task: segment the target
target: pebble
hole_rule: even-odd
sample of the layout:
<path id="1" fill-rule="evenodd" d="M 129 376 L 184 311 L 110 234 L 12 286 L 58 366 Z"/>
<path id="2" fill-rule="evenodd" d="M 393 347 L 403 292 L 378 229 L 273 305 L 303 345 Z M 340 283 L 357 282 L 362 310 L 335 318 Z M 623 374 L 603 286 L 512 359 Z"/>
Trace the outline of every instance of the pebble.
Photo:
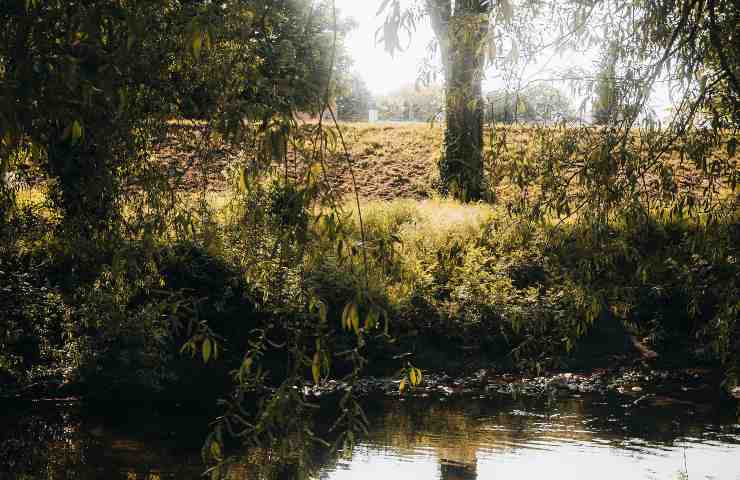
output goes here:
<path id="1" fill-rule="evenodd" d="M 447 395 L 450 395 L 454 393 L 453 389 L 449 387 L 445 386 L 441 386 L 439 390 L 443 393 Z"/>
<path id="2" fill-rule="evenodd" d="M 409 388 L 401 395 L 399 391 L 399 378 L 369 378 L 361 379 L 351 388 L 360 395 L 376 392 L 394 397 L 403 396 L 416 396 L 444 398 L 469 395 L 473 396 L 510 395 L 522 396 L 565 395 L 574 397 L 578 394 L 606 394 L 610 392 L 641 398 L 635 403 L 641 403 L 647 396 L 643 393 L 652 389 L 663 380 L 670 379 L 680 384 L 675 387 L 680 392 L 694 389 L 680 385 L 693 377 L 695 371 L 674 371 L 670 372 L 658 371 L 642 372 L 634 369 L 622 368 L 616 371 L 597 370 L 590 374 L 576 374 L 568 372 L 536 377 L 518 376 L 509 373 L 492 375 L 493 369 L 489 370 L 481 369 L 465 377 L 451 377 L 444 373 L 425 372 L 423 383 L 415 388 Z M 331 380 L 319 385 L 307 385 L 302 388 L 305 397 L 319 397 L 325 394 L 350 388 L 347 382 Z M 730 395 L 740 400 L 740 386 L 729 391 Z"/>

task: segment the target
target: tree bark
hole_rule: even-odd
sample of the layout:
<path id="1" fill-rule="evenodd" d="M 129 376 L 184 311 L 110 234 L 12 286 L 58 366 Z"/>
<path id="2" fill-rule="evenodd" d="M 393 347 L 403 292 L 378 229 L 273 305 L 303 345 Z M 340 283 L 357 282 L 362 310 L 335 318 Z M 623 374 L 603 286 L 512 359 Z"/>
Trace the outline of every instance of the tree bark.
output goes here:
<path id="1" fill-rule="evenodd" d="M 449 5 L 447 1 L 435 2 L 438 8 L 436 17 L 432 13 L 432 24 L 440 42 L 446 78 L 446 127 L 444 141 L 444 154 L 439 163 L 441 190 L 465 201 L 480 199 L 484 193 L 483 170 L 483 122 L 482 77 L 484 57 L 480 46 L 486 35 L 488 4 L 479 0 L 456 0 L 452 14 L 445 17 L 441 10 Z"/>

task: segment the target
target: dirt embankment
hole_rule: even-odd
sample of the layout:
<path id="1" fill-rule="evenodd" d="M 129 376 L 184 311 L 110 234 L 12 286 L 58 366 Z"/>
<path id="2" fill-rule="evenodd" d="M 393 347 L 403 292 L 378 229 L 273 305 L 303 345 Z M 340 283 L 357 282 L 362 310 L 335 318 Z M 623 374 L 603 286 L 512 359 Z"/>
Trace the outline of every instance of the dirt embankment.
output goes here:
<path id="1" fill-rule="evenodd" d="M 441 124 L 410 123 L 342 123 L 340 127 L 349 155 L 348 162 L 338 138 L 333 152 L 327 156 L 326 179 L 333 190 L 341 195 L 353 194 L 355 184 L 360 197 L 365 199 L 390 200 L 399 198 L 418 199 L 429 197 L 435 190 L 437 163 L 442 153 L 444 130 Z M 215 132 L 202 122 L 179 121 L 171 123 L 168 139 L 155 148 L 154 157 L 166 165 L 168 174 L 186 190 L 207 190 L 213 192 L 228 191 L 227 173 L 229 165 L 248 164 L 255 155 L 255 147 L 245 143 L 244 147 L 226 145 Z M 495 142 L 499 165 L 487 165 L 496 178 L 503 173 L 498 171 L 504 163 L 516 160 L 517 155 L 539 156 L 535 148 L 543 132 L 542 127 L 527 125 L 497 126 L 498 133 L 494 141 L 486 130 L 485 140 L 487 147 Z M 694 189 L 699 197 L 708 185 L 698 166 L 682 158 L 681 145 L 676 145 L 666 158 L 678 190 Z M 579 139 L 579 155 L 600 151 L 599 145 L 603 142 L 597 130 L 575 131 Z M 289 176 L 298 175 L 309 166 L 288 147 Z M 656 172 L 645 173 L 643 188 L 655 190 L 660 186 Z M 715 162 L 710 166 L 726 177 L 735 162 L 731 159 L 729 163 Z M 298 132 L 305 134 L 307 149 L 312 150 L 311 130 L 314 126 L 308 124 Z M 497 195 L 505 197 L 512 185 L 505 181 L 497 185 Z M 638 152 L 649 149 L 635 132 L 633 148 Z M 569 130 L 556 129 L 551 131 L 553 141 Z M 711 157 L 713 162 L 721 157 L 727 158 L 723 148 Z M 283 165 L 274 165 L 277 172 L 283 173 Z"/>
<path id="2" fill-rule="evenodd" d="M 334 190 L 342 195 L 354 193 L 352 173 L 360 196 L 367 199 L 424 198 L 430 195 L 438 157 L 441 151 L 443 133 L 440 126 L 421 123 L 342 124 L 341 128 L 350 154 L 350 163 L 340 150 L 331 156 L 327 164 L 328 180 Z M 203 189 L 213 192 L 222 192 L 228 189 L 227 175 L 228 167 L 235 162 L 248 161 L 251 156 L 249 150 L 241 150 L 213 140 L 205 125 L 191 122 L 172 123 L 167 139 L 155 148 L 154 158 L 165 165 L 169 175 L 185 189 L 195 191 Z M 289 153 L 291 164 L 293 156 Z"/>
<path id="3" fill-rule="evenodd" d="M 397 198 L 426 198 L 432 193 L 437 160 L 441 153 L 443 133 L 441 127 L 423 123 L 403 124 L 354 124 L 342 125 L 347 141 L 358 192 L 362 198 L 389 200 Z M 347 162 L 341 157 L 332 162 L 333 171 L 330 175 L 340 191 L 345 194 L 353 193 L 351 173 Z"/>

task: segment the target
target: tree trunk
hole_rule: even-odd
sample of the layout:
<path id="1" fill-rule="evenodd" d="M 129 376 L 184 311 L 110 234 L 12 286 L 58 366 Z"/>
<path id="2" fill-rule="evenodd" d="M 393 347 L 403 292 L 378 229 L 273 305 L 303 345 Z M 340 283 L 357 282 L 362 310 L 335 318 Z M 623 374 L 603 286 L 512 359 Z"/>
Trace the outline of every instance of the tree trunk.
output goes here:
<path id="1" fill-rule="evenodd" d="M 444 140 L 444 154 L 439 163 L 441 189 L 464 201 L 480 199 L 484 193 L 483 170 L 483 117 L 482 84 L 483 57 L 480 46 L 486 34 L 488 5 L 478 0 L 458 0 L 455 4 L 453 13 L 447 25 L 446 40 L 442 53 L 445 58 L 446 92 L 446 128 Z"/>
<path id="2" fill-rule="evenodd" d="M 453 461 L 455 460 L 440 459 L 441 480 L 477 480 L 477 463 L 474 458 L 472 463 Z"/>
<path id="3" fill-rule="evenodd" d="M 106 161 L 111 155 L 92 139 L 91 133 L 74 143 L 68 139 L 63 139 L 57 130 L 51 136 L 47 149 L 48 155 L 47 174 L 57 181 L 51 193 L 52 199 L 64 214 L 65 226 L 74 230 L 79 234 L 91 238 L 96 234 L 106 233 L 110 222 L 116 215 L 115 199 L 118 192 L 112 166 Z"/>

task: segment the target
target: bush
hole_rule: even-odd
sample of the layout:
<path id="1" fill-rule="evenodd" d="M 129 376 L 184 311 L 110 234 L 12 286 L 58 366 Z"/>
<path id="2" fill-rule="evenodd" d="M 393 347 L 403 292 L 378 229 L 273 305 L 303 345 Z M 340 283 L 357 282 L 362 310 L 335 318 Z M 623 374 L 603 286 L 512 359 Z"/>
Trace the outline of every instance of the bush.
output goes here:
<path id="1" fill-rule="evenodd" d="M 0 322 L 0 385 L 5 384 L 14 389 L 24 387 L 53 378 L 59 371 L 63 362 L 63 346 L 67 323 L 66 318 L 67 308 L 59 294 L 45 284 L 37 269 L 27 267 L 12 259 L 0 258 Z"/>
<path id="2" fill-rule="evenodd" d="M 584 221 L 551 227 L 548 223 L 513 222 L 503 210 L 484 206 L 464 206 L 454 202 L 434 200 L 420 202 L 402 201 L 374 203 L 364 210 L 368 249 L 376 288 L 392 312 L 396 334 L 411 348 L 442 348 L 458 358 L 460 350 L 487 353 L 492 360 L 506 358 L 523 367 L 559 366 L 575 353 L 601 349 L 588 358 L 605 360 L 609 355 L 624 354 L 631 345 L 629 335 L 641 338 L 671 361 L 699 361 L 722 362 L 728 367 L 738 360 L 737 330 L 738 268 L 737 264 L 738 226 L 732 221 L 703 226 L 683 220 L 658 217 L 643 220 L 625 214 L 614 219 L 606 229 Z M 320 277 L 336 291 L 352 282 L 352 273 L 335 264 L 324 264 Z M 614 337 L 595 346 L 593 338 Z M 581 339 L 588 334 L 590 344 L 581 346 Z M 432 338 L 444 338 L 437 345 Z M 392 243 L 393 248 L 378 248 Z"/>

